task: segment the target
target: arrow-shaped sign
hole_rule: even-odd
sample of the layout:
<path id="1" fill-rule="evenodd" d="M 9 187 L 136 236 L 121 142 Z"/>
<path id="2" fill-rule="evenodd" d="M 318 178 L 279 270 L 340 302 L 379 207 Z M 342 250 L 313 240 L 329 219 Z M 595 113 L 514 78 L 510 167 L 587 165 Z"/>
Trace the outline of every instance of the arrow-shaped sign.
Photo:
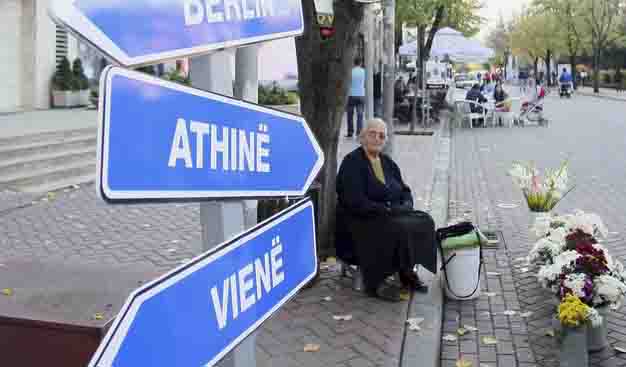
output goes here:
<path id="1" fill-rule="evenodd" d="M 53 0 L 50 10 L 51 17 L 91 43 L 103 52 L 124 66 L 134 66 L 205 53 L 212 50 L 237 46 L 280 38 L 297 36 L 303 33 L 303 18 L 301 0 Z"/>
<path id="2" fill-rule="evenodd" d="M 105 200 L 146 199 L 191 199 L 237 197 L 279 197 L 304 195 L 324 163 L 324 155 L 304 119 L 298 116 L 156 78 L 142 73 L 115 67 L 103 71 L 100 116 L 98 167 L 99 190 Z"/>
<path id="3" fill-rule="evenodd" d="M 88 367 L 133 367 L 212 366 L 241 341 L 257 328 L 315 276 L 317 269 L 317 261 L 313 204 L 307 199 L 271 218 L 253 229 L 155 280 L 131 294 L 92 359 Z"/>

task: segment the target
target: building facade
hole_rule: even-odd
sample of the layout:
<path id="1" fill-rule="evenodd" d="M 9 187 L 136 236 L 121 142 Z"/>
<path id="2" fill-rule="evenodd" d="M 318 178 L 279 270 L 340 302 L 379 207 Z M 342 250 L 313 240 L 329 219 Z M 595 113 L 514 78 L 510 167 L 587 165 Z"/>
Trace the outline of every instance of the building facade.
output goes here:
<path id="1" fill-rule="evenodd" d="M 55 25 L 50 19 L 47 13 L 48 0 L 1 0 L 0 6 L 0 72 L 0 113 L 49 108 L 51 103 L 51 81 L 56 68 L 57 60 L 66 56 L 72 61 L 78 53 L 78 42 L 62 28 Z"/>

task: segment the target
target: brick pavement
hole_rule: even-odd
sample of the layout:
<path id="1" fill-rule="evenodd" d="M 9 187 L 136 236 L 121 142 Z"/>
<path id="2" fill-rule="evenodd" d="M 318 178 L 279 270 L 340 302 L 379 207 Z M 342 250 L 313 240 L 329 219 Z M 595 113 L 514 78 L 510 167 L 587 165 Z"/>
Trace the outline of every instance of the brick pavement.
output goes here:
<path id="1" fill-rule="evenodd" d="M 109 265 L 113 267 L 129 265 L 165 272 L 193 257 L 201 236 L 198 204 L 105 205 L 97 196 L 93 184 L 86 184 L 76 188 L 59 191 L 50 196 L 32 196 L 7 192 L 0 195 L 0 263 L 23 258 L 60 263 Z M 349 280 L 341 277 L 335 265 L 322 270 L 320 281 L 313 288 L 304 290 L 261 329 L 257 341 L 257 357 L 259 365 L 278 366 L 398 366 L 400 358 L 409 301 L 404 301 L 393 305 L 366 297 L 351 290 Z M 398 136 L 396 143 L 398 161 L 408 183 L 413 189 L 417 209 L 428 209 L 430 205 L 433 148 L 436 138 Z M 340 146 L 340 158 L 357 146 L 357 141 L 343 139 Z M 306 354 L 302 349 L 306 343 L 320 344 L 320 352 Z M 337 322 L 331 317 L 337 314 L 352 314 L 353 321 Z M 11 287 L 0 280 L 0 288 Z M 329 295 L 332 301 L 323 301 Z"/>
<path id="2" fill-rule="evenodd" d="M 559 206 L 557 211 L 568 212 L 576 208 L 598 213 L 612 231 L 609 239 L 604 242 L 614 256 L 624 261 L 626 249 L 622 246 L 626 217 L 622 208 L 626 200 L 623 183 L 625 173 L 621 157 L 626 147 L 623 138 L 626 132 L 623 117 L 626 110 L 620 102 L 580 96 L 572 100 L 549 98 L 546 102 L 546 115 L 552 121 L 549 128 L 530 127 L 507 129 L 456 129 L 453 133 L 453 154 L 451 170 L 449 211 L 451 219 L 467 217 L 487 230 L 502 230 L 504 242 L 499 249 L 485 251 L 486 264 L 482 277 L 483 294 L 477 301 L 447 302 L 445 307 L 443 335 L 456 332 L 457 328 L 465 324 L 476 326 L 480 331 L 459 338 L 458 342 L 442 342 L 442 366 L 454 366 L 456 359 L 462 357 L 474 362 L 474 366 L 522 367 L 541 366 L 558 366 L 558 346 L 554 338 L 546 335 L 551 328 L 551 319 L 555 300 L 545 291 L 540 288 L 532 271 L 523 261 L 534 241 L 528 230 L 530 224 L 529 215 L 521 194 L 513 185 L 506 173 L 513 160 L 534 160 L 539 167 L 554 167 L 565 157 L 570 157 L 570 180 L 578 186 Z M 623 309 L 608 316 L 610 345 L 624 347 L 626 343 L 626 316 Z M 604 351 L 590 355 L 590 366 L 626 366 L 626 356 L 609 348 Z M 486 346 L 482 336 L 495 336 L 498 341 L 497 346 Z M 517 204 L 517 208 L 505 209 L 497 204 Z M 517 315 L 507 316 L 502 313 L 507 310 L 517 311 Z M 527 319 L 520 317 L 520 312 L 533 312 Z M 484 292 L 494 292 L 496 296 L 488 297 Z M 487 276 L 487 272 L 500 274 Z"/>

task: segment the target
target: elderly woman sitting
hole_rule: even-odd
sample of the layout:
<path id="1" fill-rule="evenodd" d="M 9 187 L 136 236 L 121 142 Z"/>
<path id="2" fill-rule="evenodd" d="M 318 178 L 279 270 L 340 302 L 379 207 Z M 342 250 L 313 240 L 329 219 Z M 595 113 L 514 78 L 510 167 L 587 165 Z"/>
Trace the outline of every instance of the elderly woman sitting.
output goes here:
<path id="1" fill-rule="evenodd" d="M 413 210 L 413 201 L 410 189 L 403 181 L 399 167 L 392 159 L 381 153 L 387 138 L 386 124 L 380 119 L 373 119 L 368 121 L 360 136 L 361 146 L 346 156 L 341 165 L 337 179 L 338 209 L 337 228 L 338 232 L 350 233 L 350 242 L 337 240 L 337 256 L 352 252 L 356 263 L 360 266 L 367 294 L 391 301 L 400 301 L 400 289 L 384 281 L 388 276 L 398 273 L 402 284 L 410 289 L 424 292 L 428 289 L 419 279 L 415 270 L 417 264 L 421 264 L 432 273 L 436 273 L 436 242 L 435 225 L 431 217 L 426 213 Z"/>

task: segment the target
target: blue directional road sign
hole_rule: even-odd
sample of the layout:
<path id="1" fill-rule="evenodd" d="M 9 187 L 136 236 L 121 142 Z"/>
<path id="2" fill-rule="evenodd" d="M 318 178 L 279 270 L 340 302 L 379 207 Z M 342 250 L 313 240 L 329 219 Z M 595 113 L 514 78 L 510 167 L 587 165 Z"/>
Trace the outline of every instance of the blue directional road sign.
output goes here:
<path id="1" fill-rule="evenodd" d="M 195 55 L 222 48 L 226 48 L 275 39 L 300 35 L 303 31 L 303 18 L 301 0 L 100 0 L 53 0 L 50 9 L 51 17 L 88 41 L 115 60 L 125 66 L 134 66 L 159 62 L 164 60 Z"/>
<path id="2" fill-rule="evenodd" d="M 310 200 L 304 200 L 237 237 L 198 257 L 137 290 L 131 294 L 91 360 L 90 367 L 133 367 L 212 366 L 274 313 L 315 276 L 317 269 L 315 237 L 314 209 Z"/>
<path id="3" fill-rule="evenodd" d="M 146 74 L 113 67 L 105 70 L 101 83 L 103 87 L 101 97 L 98 166 L 98 189 L 105 200 L 144 200 L 299 196 L 304 195 L 324 163 L 324 155 L 307 124 L 302 117 L 231 98 L 203 91 L 153 77 Z"/>

